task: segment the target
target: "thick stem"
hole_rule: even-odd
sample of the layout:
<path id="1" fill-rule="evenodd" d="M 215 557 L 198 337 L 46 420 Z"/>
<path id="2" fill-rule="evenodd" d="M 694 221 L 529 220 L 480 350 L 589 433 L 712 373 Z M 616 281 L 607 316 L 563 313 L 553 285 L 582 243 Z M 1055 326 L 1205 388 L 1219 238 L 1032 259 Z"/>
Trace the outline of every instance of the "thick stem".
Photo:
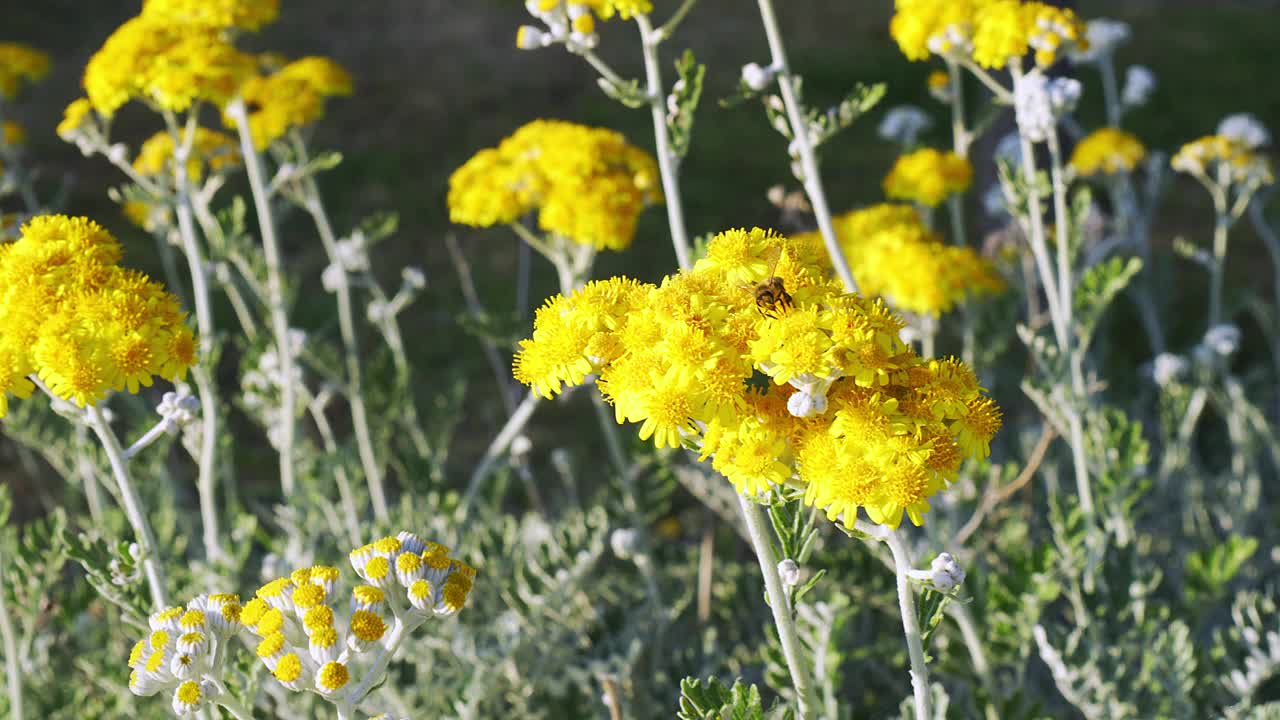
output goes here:
<path id="1" fill-rule="evenodd" d="M 348 274 L 342 269 L 337 290 L 339 328 L 343 344 L 347 376 L 347 393 L 357 445 L 357 451 L 366 477 L 375 516 L 380 521 L 386 520 L 389 514 L 384 485 L 382 466 L 377 459 L 364 398 L 358 339 L 355 329 L 351 291 Z M 331 263 L 340 263 L 337 248 L 337 241 L 314 179 L 310 177 L 305 180 L 306 208 L 316 226 Z"/>
<path id="2" fill-rule="evenodd" d="M 147 578 L 154 607 L 158 610 L 168 606 L 164 574 L 154 533 L 142 509 L 141 502 L 133 485 L 120 443 L 97 406 L 90 406 L 85 410 L 89 424 L 99 439 L 107 456 L 117 484 L 126 515 L 136 535 L 142 554 L 141 564 Z"/>
<path id="3" fill-rule="evenodd" d="M 244 102 L 237 98 L 227 106 L 226 112 L 237 124 L 243 158 L 250 184 L 262 238 L 267 269 L 269 309 L 279 357 L 282 391 L 279 463 L 282 492 L 286 499 L 292 496 L 296 485 L 294 463 L 295 417 L 294 352 L 289 339 L 289 327 L 285 301 L 281 250 L 276 235 L 276 228 L 260 160 L 248 123 Z"/>
<path id="4" fill-rule="evenodd" d="M 738 499 L 743 518 L 762 572 L 768 601 L 794 687 L 798 705 L 798 716 L 803 720 L 813 717 L 812 711 L 819 706 L 815 697 L 809 670 L 805 660 L 788 597 L 778 572 L 778 561 L 770 536 L 769 525 L 760 506 L 739 495 Z"/>
<path id="5" fill-rule="evenodd" d="M 803 176 L 802 180 L 834 269 L 848 292 L 857 292 L 857 284 L 846 260 L 833 224 L 818 166 L 814 145 L 811 141 L 809 123 L 805 117 L 795 90 L 795 81 L 788 62 L 772 0 L 758 0 L 759 7 L 772 57 L 772 66 L 777 69 L 777 81 L 788 116 Z"/>
<path id="6" fill-rule="evenodd" d="M 185 158 L 175 157 L 178 185 L 176 208 L 180 232 L 191 275 L 200 341 L 200 364 L 192 368 L 192 375 L 200 396 L 202 413 L 200 454 L 198 460 L 197 486 L 202 522 L 204 546 L 207 558 L 214 560 L 222 557 L 218 515 L 216 503 L 218 417 L 218 395 L 212 376 L 212 361 L 216 330 L 207 281 L 206 266 L 193 226 Z"/>
<path id="7" fill-rule="evenodd" d="M 1210 291 L 1208 317 L 1208 329 L 1222 322 L 1225 273 L 1225 260 L 1228 244 L 1230 219 L 1225 210 L 1225 202 L 1219 201 L 1219 196 L 1215 193 L 1215 221 L 1213 241 L 1213 262 L 1210 269 Z"/>
<path id="8" fill-rule="evenodd" d="M 528 423 L 542 398 L 534 392 L 530 392 L 508 419 L 504 426 L 488 447 L 473 472 L 464 495 L 459 506 L 459 516 L 465 519 L 484 482 L 492 472 L 497 461 Z"/>
<path id="9" fill-rule="evenodd" d="M 894 560 L 899 607 L 905 638 L 907 643 L 911 669 L 910 673 L 915 707 L 915 716 L 921 720 L 928 720 L 932 718 L 930 703 L 928 670 L 924 654 L 922 637 L 915 610 L 914 593 L 908 573 L 912 566 L 908 551 L 901 537 L 893 530 L 886 527 L 881 535 L 889 547 Z"/>
<path id="10" fill-rule="evenodd" d="M 1060 144 L 1057 134 L 1052 132 L 1046 137 L 1051 159 L 1051 179 L 1054 205 L 1057 258 L 1057 280 L 1060 295 L 1059 304 L 1063 323 L 1070 333 L 1073 319 L 1073 307 L 1072 296 L 1073 284 L 1071 261 L 1071 242 L 1068 223 L 1067 194 Z"/>
<path id="11" fill-rule="evenodd" d="M 19 661 L 16 637 L 6 601 L 6 590 L 8 586 L 5 576 L 4 558 L 0 556 L 0 641 L 3 645 L 10 714 L 11 720 L 23 720 L 23 696 L 21 682 L 23 676 Z"/>
<path id="12" fill-rule="evenodd" d="M 670 230 L 679 266 L 685 268 L 692 266 L 692 258 L 684 215 L 678 172 L 679 160 L 672 150 L 666 118 L 665 92 L 663 86 L 658 55 L 658 45 L 661 41 L 646 15 L 641 14 L 635 17 L 641 36 L 647 86 L 654 128 L 655 142 Z"/>
<path id="13" fill-rule="evenodd" d="M 1064 352 L 1069 344 L 1068 329 L 1063 320 L 1063 313 L 1060 305 L 1061 295 L 1056 281 L 1047 246 L 1040 198 L 1035 189 L 1036 172 L 1032 142 L 1023 130 L 1019 127 L 1019 137 L 1022 171 L 1026 185 L 1028 209 L 1029 240 L 1040 280 L 1045 292 L 1050 316 L 1058 345 Z M 1016 84 L 1021 81 L 1022 76 L 1019 63 L 1013 62 L 1010 66 Z"/>

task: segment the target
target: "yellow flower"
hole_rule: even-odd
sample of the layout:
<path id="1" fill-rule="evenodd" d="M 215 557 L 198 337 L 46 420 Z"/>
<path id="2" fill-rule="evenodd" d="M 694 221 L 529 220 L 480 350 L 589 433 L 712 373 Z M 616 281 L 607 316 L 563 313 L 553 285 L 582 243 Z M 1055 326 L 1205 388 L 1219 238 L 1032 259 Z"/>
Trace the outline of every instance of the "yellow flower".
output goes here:
<path id="1" fill-rule="evenodd" d="M 930 73 L 927 79 L 927 87 L 932 92 L 946 91 L 950 84 L 950 76 L 946 71 L 936 70 Z"/>
<path id="2" fill-rule="evenodd" d="M 253 31 L 276 20 L 279 10 L 279 0 L 144 0 L 142 16 L 158 21 L 178 25 L 200 25 L 218 28 L 236 28 Z"/>
<path id="3" fill-rule="evenodd" d="M 881 204 L 835 217 L 833 223 L 860 290 L 869 296 L 883 297 L 896 309 L 935 317 L 949 311 L 969 294 L 982 295 L 1000 293 L 1006 286 L 991 263 L 972 249 L 944 244 L 939 237 L 924 226 L 917 212 L 911 206 L 896 204 Z M 796 238 L 805 241 L 819 239 L 815 232 Z M 825 263 L 825 256 L 820 255 L 818 261 Z"/>
<path id="4" fill-rule="evenodd" d="M 83 79 L 84 88 L 93 108 L 103 115 L 109 116 L 131 99 L 141 100 L 162 110 L 181 112 L 204 100 L 220 106 L 233 97 L 244 80 L 252 73 L 254 65 L 252 58 L 233 47 L 218 28 L 202 26 L 180 26 L 145 17 L 139 17 L 128 21 L 115 31 L 89 61 Z"/>
<path id="5" fill-rule="evenodd" d="M 974 6 L 980 3 L 969 0 L 897 0 L 895 13 L 890 24 L 890 33 L 906 57 L 912 61 L 924 60 L 932 54 L 947 55 L 954 53 L 966 54 L 971 41 Z"/>
<path id="6" fill-rule="evenodd" d="M 875 521 L 897 526 L 904 514 L 921 523 L 930 496 L 956 477 L 962 457 L 983 455 L 1000 421 L 994 404 L 980 405 L 985 398 L 971 370 L 958 361 L 923 361 L 898 336 L 904 324 L 880 303 L 845 293 L 811 239 L 789 240 L 764 230 L 730 230 L 715 237 L 695 267 L 668 277 L 656 286 L 615 278 L 548 301 L 535 317 L 533 338 L 523 341 L 515 361 L 516 377 L 547 397 L 598 372 L 597 386 L 620 422 L 639 423 L 639 436 L 661 447 L 694 447 L 743 494 L 761 495 L 782 484 L 805 487 L 807 502 L 852 525 L 860 507 Z M 764 310 L 757 304 L 755 286 L 770 276 L 779 278 L 793 303 Z M 920 222 L 914 211 L 890 206 L 870 210 L 876 221 Z M 853 217 L 847 225 L 865 225 L 865 218 Z"/>
<path id="7" fill-rule="evenodd" d="M 17 95 L 24 82 L 35 82 L 40 80 L 48 73 L 50 66 L 49 56 L 41 51 L 20 43 L 5 42 L 0 44 L 0 98 L 10 99 Z"/>
<path id="8" fill-rule="evenodd" d="M 1 133 L 4 146 L 15 146 L 24 144 L 26 139 L 26 132 L 22 125 L 13 121 L 4 121 Z"/>
<path id="9" fill-rule="evenodd" d="M 1228 184 L 1263 185 L 1275 182 L 1269 160 L 1255 153 L 1241 142 L 1222 135 L 1212 135 L 1203 137 L 1183 145 L 1170 161 L 1173 169 L 1201 177 L 1204 181 L 1215 183 L 1225 180 Z"/>
<path id="10" fill-rule="evenodd" d="M 89 116 L 93 111 L 93 104 L 86 98 L 79 98 L 68 105 L 64 111 L 64 118 L 55 129 L 58 136 L 64 139 L 70 139 L 85 126 Z"/>
<path id="11" fill-rule="evenodd" d="M 347 71 L 335 62 L 326 57 L 305 57 L 287 64 L 270 74 L 255 76 L 246 81 L 241 91 L 242 98 L 252 111 L 247 118 L 256 148 L 263 150 L 290 130 L 312 124 L 324 116 L 326 98 L 352 94 L 352 80 Z M 228 127 L 234 127 L 234 122 L 229 118 L 223 118 Z"/>
<path id="12" fill-rule="evenodd" d="M 899 157 L 894 166 L 883 182 L 885 192 L 891 198 L 917 202 L 931 207 L 936 206 L 952 194 L 961 193 L 969 188 L 972 178 L 972 167 L 967 159 L 951 151 L 943 152 L 930 148 L 925 148 Z"/>
<path id="13" fill-rule="evenodd" d="M 537 120 L 520 128 L 496 148 L 482 150 L 451 175 L 448 202 L 452 222 L 482 227 L 515 222 L 523 215 L 536 209 L 541 229 L 580 244 L 616 250 L 627 248 L 634 235 L 637 218 L 646 205 L 660 200 L 655 159 L 643 151 L 626 143 L 621 133 L 559 121 Z"/>
<path id="14" fill-rule="evenodd" d="M 241 160 L 238 145 L 233 138 L 223 133 L 198 127 L 193 138 L 187 165 L 187 176 L 192 183 L 198 183 L 202 177 L 206 166 L 216 172 L 239 164 Z M 174 169 L 172 163 L 175 144 L 173 137 L 168 131 L 160 131 L 144 142 L 133 164 L 134 169 L 143 176 L 159 176 L 172 177 Z"/>
<path id="15" fill-rule="evenodd" d="M 136 392 L 140 386 L 150 386 L 154 375 L 176 380 L 196 361 L 194 339 L 174 296 L 142 274 L 116 265 L 122 255 L 118 241 L 89 219 L 53 215 L 33 218 L 23 229 L 19 241 L 0 246 L 0 389 L 21 396 L 31 390 L 24 377 L 35 374 L 57 395 L 82 406 L 99 402 L 110 390 Z"/>
<path id="16" fill-rule="evenodd" d="M 1113 174 L 1123 172 L 1132 172 L 1146 155 L 1145 147 L 1134 135 L 1116 128 L 1104 127 L 1095 131 L 1079 142 L 1072 154 L 1070 164 L 1079 175 Z"/>

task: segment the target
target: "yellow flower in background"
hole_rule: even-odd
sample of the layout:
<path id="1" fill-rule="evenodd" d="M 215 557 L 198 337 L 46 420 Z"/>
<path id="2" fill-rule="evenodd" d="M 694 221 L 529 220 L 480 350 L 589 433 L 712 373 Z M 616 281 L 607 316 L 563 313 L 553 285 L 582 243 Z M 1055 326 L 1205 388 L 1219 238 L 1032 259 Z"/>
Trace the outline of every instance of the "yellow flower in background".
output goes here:
<path id="1" fill-rule="evenodd" d="M 1059 8 L 1040 2 L 1024 2 L 1020 0 L 897 0 L 895 13 L 890 24 L 890 32 L 904 54 L 910 60 L 923 60 L 933 55 L 971 58 L 983 67 L 997 69 L 1005 67 L 1010 59 L 1019 57 L 1034 49 L 1037 64 L 1044 66 L 1052 64 L 1059 53 L 1071 48 L 1087 49 L 1084 23 L 1070 10 Z"/>
<path id="2" fill-rule="evenodd" d="M 56 130 L 57 135 L 64 139 L 71 139 L 84 127 L 93 110 L 93 104 L 86 98 L 79 98 L 68 105 L 64 110 L 63 120 L 57 125 Z"/>
<path id="3" fill-rule="evenodd" d="M 1079 142 L 1072 154 L 1069 165 L 1080 175 L 1113 174 L 1123 172 L 1132 172 L 1146 155 L 1146 150 L 1142 143 L 1132 134 L 1116 128 L 1104 127 L 1093 132 Z"/>
<path id="4" fill-rule="evenodd" d="M 9 392 L 21 397 L 31 391 L 24 378 L 34 373 L 57 395 L 82 406 L 99 402 L 110 390 L 136 392 L 139 386 L 150 386 L 154 375 L 176 380 L 196 361 L 195 339 L 176 298 L 143 274 L 117 266 L 122 256 L 120 244 L 105 230 L 89 219 L 49 215 L 34 218 L 24 225 L 18 242 L 0 245 L 0 382 L 0 393 Z"/>
<path id="5" fill-rule="evenodd" d="M 1182 146 L 1171 160 L 1172 169 L 1195 175 L 1215 184 L 1224 178 L 1229 183 L 1263 185 L 1275 182 L 1269 159 L 1254 152 L 1244 142 L 1222 135 L 1211 135 L 1199 138 Z"/>
<path id="6" fill-rule="evenodd" d="M 10 99 L 17 95 L 23 84 L 37 82 L 47 75 L 50 67 L 50 57 L 44 52 L 20 43 L 0 42 L 0 97 Z"/>
<path id="7" fill-rule="evenodd" d="M 239 165 L 241 160 L 238 145 L 234 138 L 220 132 L 198 127 L 193 138 L 190 157 L 187 162 L 187 173 L 192 183 L 201 181 L 206 166 L 215 172 Z M 174 139 L 168 131 L 160 131 L 143 143 L 133 163 L 134 169 L 143 176 L 171 176 L 173 171 L 172 162 L 175 146 Z"/>
<path id="8" fill-rule="evenodd" d="M 782 484 L 804 489 L 806 502 L 851 526 L 860 507 L 876 522 L 896 526 L 904 514 L 920 525 L 930 497 L 956 477 L 962 458 L 984 456 L 1000 419 L 971 371 L 957 360 L 923 361 L 898 335 L 905 324 L 878 301 L 846 294 L 817 256 L 822 244 L 755 229 L 726 231 L 713 239 L 695 268 L 666 277 L 659 286 L 621 278 L 589 283 L 571 295 L 552 297 L 536 315 L 532 339 L 522 341 L 514 363 L 514 376 L 547 398 L 598 373 L 597 385 L 619 421 L 638 423 L 640 437 L 662 447 L 692 447 L 743 494 L 758 495 Z M 763 308 L 755 287 L 771 276 L 779 278 L 792 302 Z M 980 422 L 964 423 L 974 410 L 984 413 Z"/>
<path id="9" fill-rule="evenodd" d="M 131 99 L 141 100 L 160 110 L 181 112 L 202 101 L 221 106 L 235 95 L 243 81 L 253 73 L 254 58 L 237 50 L 217 27 L 177 25 L 145 17 L 138 17 L 128 21 L 115 31 L 91 58 L 84 73 L 83 84 L 92 107 L 102 115 L 109 116 Z"/>
<path id="10" fill-rule="evenodd" d="M 24 145 L 26 138 L 26 132 L 24 127 L 19 123 L 12 121 L 5 121 L 0 132 L 4 146 L 13 146 Z"/>
<path id="11" fill-rule="evenodd" d="M 931 93 L 939 93 L 948 91 L 950 84 L 950 76 L 946 71 L 936 70 L 930 73 L 927 79 L 927 87 Z"/>
<path id="12" fill-rule="evenodd" d="M 326 100 L 331 97 L 348 96 L 352 93 L 352 80 L 348 72 L 337 63 L 327 58 L 314 56 L 302 58 L 284 65 L 270 74 L 253 76 L 244 85 L 240 94 L 250 110 L 248 121 L 255 146 L 260 150 L 264 150 L 290 130 L 312 124 L 324 116 Z M 234 127 L 234 122 L 228 118 L 223 118 L 227 127 Z"/>
<path id="13" fill-rule="evenodd" d="M 948 312 L 968 295 L 988 295 L 1004 291 L 1005 284 L 991 263 L 972 249 L 945 244 L 939 236 L 926 228 L 914 207 L 898 204 L 881 204 L 846 213 L 833 219 L 834 226 L 861 292 L 869 296 L 883 297 L 897 310 L 932 316 Z M 821 238 L 815 232 L 797 236 L 796 241 L 818 243 Z M 824 251 L 819 250 L 814 253 L 815 262 L 826 263 Z"/>
<path id="14" fill-rule="evenodd" d="M 496 148 L 482 150 L 451 175 L 448 202 L 452 222 L 481 227 L 514 223 L 523 215 L 537 209 L 539 228 L 572 241 L 602 249 L 622 250 L 631 244 L 639 214 L 646 205 L 659 201 L 657 162 L 647 152 L 628 144 L 619 132 L 552 120 L 536 120 L 519 129 Z"/>
<path id="15" fill-rule="evenodd" d="M 236 28 L 253 31 L 276 20 L 279 12 L 279 0 L 144 0 L 141 16 L 164 22 L 178 24 L 203 25 L 218 28 Z"/>
<path id="16" fill-rule="evenodd" d="M 899 157 L 894 166 L 883 182 L 884 191 L 891 198 L 913 201 L 932 207 L 936 206 L 952 194 L 961 193 L 968 189 L 972 180 L 972 167 L 967 159 L 951 151 L 941 152 L 931 148 L 925 148 Z"/>

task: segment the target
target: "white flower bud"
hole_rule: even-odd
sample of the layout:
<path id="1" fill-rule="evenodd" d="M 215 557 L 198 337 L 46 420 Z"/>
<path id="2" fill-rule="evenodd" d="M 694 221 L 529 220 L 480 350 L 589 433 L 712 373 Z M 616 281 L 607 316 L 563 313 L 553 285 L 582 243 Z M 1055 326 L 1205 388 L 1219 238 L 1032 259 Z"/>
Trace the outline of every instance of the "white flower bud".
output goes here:
<path id="1" fill-rule="evenodd" d="M 962 583 L 965 578 L 965 573 L 951 554 L 945 552 L 938 555 L 931 563 L 930 570 L 932 584 L 941 592 L 948 592 Z"/>
<path id="2" fill-rule="evenodd" d="M 773 81 L 776 71 L 773 67 L 763 67 L 756 63 L 752 62 L 743 66 L 741 72 L 742 81 L 746 84 L 748 88 L 755 92 L 760 92 L 767 88 Z"/>
<path id="3" fill-rule="evenodd" d="M 330 263 L 322 272 L 321 277 L 322 285 L 325 291 L 331 293 L 336 293 L 343 285 L 345 278 L 346 271 L 337 263 Z"/>
<path id="4" fill-rule="evenodd" d="M 1271 140 L 1270 132 L 1255 115 L 1247 113 L 1236 113 L 1223 118 L 1217 129 L 1217 134 L 1227 137 L 1240 143 L 1252 151 L 1269 144 Z"/>
<path id="5" fill-rule="evenodd" d="M 625 560 L 631 559 L 639 549 L 639 536 L 636 530 L 629 528 L 620 528 L 614 530 L 610 535 L 610 546 L 614 554 L 619 558 Z"/>
<path id="6" fill-rule="evenodd" d="M 1185 374 L 1188 368 L 1188 362 L 1182 357 L 1171 353 L 1165 352 L 1156 356 L 1152 363 L 1152 376 L 1157 385 L 1161 387 L 1167 387 Z"/>
<path id="7" fill-rule="evenodd" d="M 108 148 L 107 153 L 108 159 L 114 164 L 123 164 L 127 162 L 128 156 L 128 149 L 126 145 L 122 143 L 115 143 Z"/>
<path id="8" fill-rule="evenodd" d="M 933 124 L 932 120 L 925 111 L 915 105 L 902 105 L 890 109 L 886 113 L 878 127 L 877 132 L 881 138 L 906 146 L 914 145 L 920 134 L 930 129 Z"/>
<path id="9" fill-rule="evenodd" d="M 1122 91 L 1122 104 L 1128 107 L 1138 107 L 1146 104 L 1156 86 L 1156 77 L 1150 69 L 1141 65 L 1129 66 L 1126 72 L 1125 80 Z"/>
<path id="10" fill-rule="evenodd" d="M 1209 329 L 1205 334 L 1202 345 L 1220 357 L 1226 358 L 1235 353 L 1239 348 L 1241 340 L 1241 331 L 1235 325 L 1228 323 L 1221 323 Z"/>
<path id="11" fill-rule="evenodd" d="M 1015 115 L 1018 126 L 1022 132 L 1034 142 L 1044 142 L 1055 129 L 1058 119 L 1074 109 L 1080 98 L 1082 87 L 1078 81 L 1070 78 L 1048 78 L 1037 69 L 1021 77 L 1015 85 Z"/>
<path id="12" fill-rule="evenodd" d="M 777 568 L 783 584 L 788 587 L 795 587 L 801 582 L 802 576 L 801 568 L 796 561 L 790 558 L 786 558 L 779 562 Z"/>
<path id="13" fill-rule="evenodd" d="M 420 290 L 426 287 L 426 278 L 425 274 L 420 268 L 414 267 L 407 267 L 402 270 L 402 280 L 406 286 L 414 290 Z"/>

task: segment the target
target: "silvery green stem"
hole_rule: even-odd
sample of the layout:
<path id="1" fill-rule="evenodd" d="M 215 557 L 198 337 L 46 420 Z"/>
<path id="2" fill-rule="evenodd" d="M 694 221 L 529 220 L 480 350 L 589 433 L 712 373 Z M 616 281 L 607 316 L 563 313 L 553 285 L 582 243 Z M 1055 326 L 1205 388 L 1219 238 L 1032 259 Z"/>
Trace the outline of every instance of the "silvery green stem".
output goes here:
<path id="1" fill-rule="evenodd" d="M 245 707 L 233 698 L 225 694 L 214 701 L 216 704 L 226 710 L 237 720 L 254 720 L 254 716 L 251 709 Z"/>
<path id="2" fill-rule="evenodd" d="M 1119 129 L 1121 121 L 1122 107 L 1118 92 L 1114 61 L 1112 53 L 1106 53 L 1099 59 L 1098 66 L 1101 77 L 1105 109 L 1108 126 Z"/>
<path id="3" fill-rule="evenodd" d="M 16 637 L 8 609 L 5 590 L 8 586 L 5 576 L 4 558 L 0 555 L 0 640 L 3 644 L 9 701 L 9 707 L 11 720 L 23 720 L 23 697 L 21 683 L 22 674 L 19 662 Z"/>
<path id="4" fill-rule="evenodd" d="M 159 560 L 159 553 L 154 534 L 142 508 L 141 502 L 133 485 L 120 443 L 98 408 L 92 405 L 86 408 L 86 416 L 89 424 L 99 439 L 107 456 L 118 487 L 126 515 L 136 535 L 142 554 L 141 564 L 147 578 L 154 607 L 158 610 L 168 607 L 164 573 Z"/>
<path id="5" fill-rule="evenodd" d="M 351 290 L 348 276 L 344 268 L 339 277 L 337 292 L 339 323 L 347 372 L 347 393 L 357 445 L 357 450 L 368 484 L 375 517 L 379 520 L 387 520 L 389 512 L 385 493 L 382 467 L 376 456 L 364 398 L 358 339 L 354 325 Z M 316 226 L 331 263 L 339 263 L 336 238 L 314 178 L 309 176 L 304 180 L 305 206 Z M 305 163 L 306 157 L 303 153 L 301 160 Z"/>
<path id="6" fill-rule="evenodd" d="M 810 674 L 796 629 L 794 618 L 788 595 L 783 586 L 777 567 L 779 561 L 770 538 L 771 530 L 761 507 L 739 494 L 739 504 L 764 580 L 767 598 L 795 691 L 798 705 L 798 717 L 803 720 L 813 717 L 812 711 L 819 706 L 816 700 Z"/>
<path id="7" fill-rule="evenodd" d="M 470 478 L 467 489 L 459 505 L 460 517 L 465 518 L 484 482 L 492 472 L 497 461 L 528 423 L 541 399 L 539 395 L 531 391 L 520 404 L 491 443 L 478 463 Z"/>
<path id="8" fill-rule="evenodd" d="M 684 216 L 678 173 L 678 159 L 672 150 L 666 118 L 665 96 L 658 56 L 658 46 L 662 39 L 655 31 L 647 15 L 641 14 L 634 17 L 640 31 L 649 100 L 654 128 L 657 155 L 671 235 L 679 266 L 685 268 L 692 266 L 692 258 Z"/>
<path id="9" fill-rule="evenodd" d="M 810 136 L 810 128 L 796 93 L 794 79 L 789 65 L 775 13 L 772 0 L 759 0 L 758 3 L 772 58 L 772 67 L 777 68 L 777 82 L 788 116 L 803 175 L 802 180 L 832 264 L 847 291 L 857 292 L 857 284 L 846 260 L 833 224 L 818 166 L 815 149 Z"/>
<path id="10" fill-rule="evenodd" d="M 1072 289 L 1074 284 L 1072 274 L 1066 186 L 1060 144 L 1056 133 L 1051 132 L 1046 139 L 1051 159 L 1051 179 L 1054 205 L 1057 258 L 1057 281 L 1060 295 L 1059 304 L 1062 315 L 1062 321 L 1070 333 L 1073 317 Z"/>
<path id="11" fill-rule="evenodd" d="M 388 664 L 403 641 L 411 632 L 425 622 L 426 618 L 415 618 L 406 622 L 397 610 L 391 631 L 387 636 L 386 641 L 379 647 L 377 656 L 361 681 L 346 694 L 337 704 L 339 717 L 350 717 L 359 703 L 363 701 L 369 692 L 382 677 Z"/>
<path id="12" fill-rule="evenodd" d="M 91 519 L 97 525 L 101 525 L 103 514 L 103 502 L 97 478 L 92 464 L 85 453 L 85 445 L 87 441 L 85 424 L 76 423 L 75 446 L 75 455 L 76 469 L 84 486 Z"/>
<path id="13" fill-rule="evenodd" d="M 908 551 L 901 537 L 892 528 L 884 527 L 878 535 L 885 541 L 893 555 L 900 612 L 911 665 L 910 672 L 916 718 L 926 720 L 933 717 L 930 705 L 928 670 L 924 654 L 922 637 L 915 610 L 914 593 L 908 573 L 912 566 Z"/>
<path id="14" fill-rule="evenodd" d="M 269 309 L 279 357 L 282 384 L 280 451 L 280 472 L 282 491 L 286 499 L 292 496 L 295 488 L 294 454 L 295 418 L 294 357 L 289 338 L 289 327 L 285 301 L 281 250 L 276 235 L 276 230 L 260 159 L 251 134 L 243 101 L 238 98 L 227 105 L 226 112 L 234 121 L 238 129 L 243 159 L 250 184 L 262 237 L 267 270 Z"/>
<path id="15" fill-rule="evenodd" d="M 354 548 L 361 544 L 361 536 L 358 524 L 360 515 L 357 510 L 344 464 L 337 464 L 334 473 L 348 538 Z M 326 450 L 329 454 L 337 454 L 338 448 L 332 428 L 319 403 L 312 399 L 307 406 L 320 434 Z"/>
<path id="16" fill-rule="evenodd" d="M 1213 242 L 1213 262 L 1210 269 L 1210 291 L 1208 317 L 1208 327 L 1211 328 L 1222 321 L 1225 272 L 1225 260 L 1228 244 L 1230 219 L 1227 213 L 1224 191 L 1214 193 L 1215 220 Z"/>

